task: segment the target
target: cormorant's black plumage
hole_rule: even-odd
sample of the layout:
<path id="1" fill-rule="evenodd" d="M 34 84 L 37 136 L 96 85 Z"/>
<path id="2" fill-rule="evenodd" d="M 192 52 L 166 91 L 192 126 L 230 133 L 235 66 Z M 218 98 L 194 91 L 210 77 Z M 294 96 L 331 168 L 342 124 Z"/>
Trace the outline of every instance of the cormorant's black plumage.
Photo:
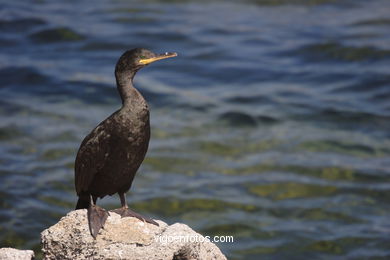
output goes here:
<path id="1" fill-rule="evenodd" d="M 139 217 L 128 212 L 124 214 L 123 210 L 128 211 L 124 194 L 130 189 L 135 175 L 143 160 L 147 151 L 150 137 L 150 129 L 148 104 L 137 89 L 133 87 L 133 79 L 137 71 L 151 62 L 161 59 L 176 56 L 175 52 L 158 55 L 145 49 L 138 48 L 126 52 L 121 56 L 116 65 L 115 72 L 117 87 L 122 100 L 122 107 L 98 125 L 82 142 L 77 155 L 75 165 L 75 185 L 79 200 L 75 209 L 88 208 L 89 222 L 92 236 L 96 237 L 98 231 L 104 224 L 107 215 L 105 211 L 99 208 L 94 216 L 94 210 L 99 207 L 95 205 L 97 198 L 102 198 L 107 195 L 119 194 L 123 208 L 121 212 L 122 216 L 132 216 Z M 144 220 L 156 224 L 153 220 L 140 217 Z"/>

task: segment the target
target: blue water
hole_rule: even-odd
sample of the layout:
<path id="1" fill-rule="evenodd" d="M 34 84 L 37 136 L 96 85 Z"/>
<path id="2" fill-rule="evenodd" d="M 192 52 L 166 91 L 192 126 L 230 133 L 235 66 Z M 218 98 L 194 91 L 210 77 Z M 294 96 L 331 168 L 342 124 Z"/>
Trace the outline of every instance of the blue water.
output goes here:
<path id="1" fill-rule="evenodd" d="M 0 247 L 9 246 L 39 251 L 40 232 L 55 223 L 75 206 L 76 198 L 73 174 L 74 159 L 81 140 L 96 125 L 120 106 L 120 100 L 115 88 L 114 67 L 117 59 L 126 50 L 135 47 L 146 47 L 156 52 L 175 51 L 180 56 L 153 64 L 137 74 L 135 84 L 151 105 L 152 137 L 147 157 L 136 178 L 128 197 L 131 207 L 145 215 L 161 219 L 169 223 L 183 222 L 205 235 L 234 235 L 234 242 L 217 244 L 229 259 L 388 259 L 390 255 L 390 38 L 390 1 L 274 0 L 220 1 L 36 1 L 0 1 Z M 119 198 L 111 197 L 100 201 L 105 208 L 119 207 Z"/>

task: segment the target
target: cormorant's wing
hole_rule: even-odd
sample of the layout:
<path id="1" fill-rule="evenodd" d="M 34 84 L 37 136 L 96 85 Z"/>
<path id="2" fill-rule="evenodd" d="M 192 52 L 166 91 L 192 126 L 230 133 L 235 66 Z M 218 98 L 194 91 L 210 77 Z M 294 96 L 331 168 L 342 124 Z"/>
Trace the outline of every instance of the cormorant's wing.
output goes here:
<path id="1" fill-rule="evenodd" d="M 75 163 L 75 181 L 76 191 L 79 196 L 83 191 L 88 191 L 89 187 L 93 180 L 96 175 L 99 171 L 104 165 L 107 158 L 106 154 L 110 153 L 110 128 L 107 121 L 111 119 L 108 118 L 97 126 L 90 134 L 86 136 L 81 145 L 78 152 Z"/>

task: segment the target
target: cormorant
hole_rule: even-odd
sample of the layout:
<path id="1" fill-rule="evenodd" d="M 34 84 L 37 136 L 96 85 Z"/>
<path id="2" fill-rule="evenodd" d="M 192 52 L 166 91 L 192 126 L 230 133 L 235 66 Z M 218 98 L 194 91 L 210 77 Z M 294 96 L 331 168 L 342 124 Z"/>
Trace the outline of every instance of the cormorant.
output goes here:
<path id="1" fill-rule="evenodd" d="M 166 53 L 158 55 L 144 48 L 137 48 L 125 52 L 119 59 L 115 68 L 116 83 L 122 102 L 122 107 L 102 122 L 88 134 L 82 142 L 75 161 L 75 185 L 78 198 L 76 209 L 88 208 L 88 221 L 91 234 L 95 239 L 100 229 L 104 226 L 108 215 L 107 211 L 96 205 L 97 199 L 108 195 L 119 194 L 122 207 L 113 211 L 124 217 L 134 217 L 152 224 L 158 225 L 156 222 L 129 209 L 126 202 L 125 194 L 130 188 L 135 175 L 143 160 L 147 151 L 150 137 L 149 111 L 147 102 L 133 85 L 133 78 L 138 70 L 155 61 L 177 56 L 177 53 Z"/>

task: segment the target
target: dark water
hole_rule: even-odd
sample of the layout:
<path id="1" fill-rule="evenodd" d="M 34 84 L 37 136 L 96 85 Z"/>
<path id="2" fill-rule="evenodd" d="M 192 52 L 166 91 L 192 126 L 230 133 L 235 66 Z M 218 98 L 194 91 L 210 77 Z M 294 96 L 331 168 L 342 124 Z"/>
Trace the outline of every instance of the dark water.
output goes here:
<path id="1" fill-rule="evenodd" d="M 152 139 L 149 152 L 128 197 L 133 209 L 172 224 L 177 221 L 186 223 L 204 235 L 233 235 L 234 243 L 217 244 L 230 259 L 390 259 L 390 1 L 277 0 L 229 1 L 66 1 L 0 1 L 0 245 L 39 250 L 39 233 L 74 208 L 76 199 L 73 183 L 73 168 L 75 155 L 82 138 L 99 122 L 119 107 L 120 101 L 116 92 L 113 71 L 116 60 L 124 50 L 140 46 L 159 52 L 176 51 L 179 57 L 154 64 L 138 73 L 135 83 L 151 104 Z M 102 200 L 103 207 L 114 208 L 120 204 L 117 196 Z"/>

